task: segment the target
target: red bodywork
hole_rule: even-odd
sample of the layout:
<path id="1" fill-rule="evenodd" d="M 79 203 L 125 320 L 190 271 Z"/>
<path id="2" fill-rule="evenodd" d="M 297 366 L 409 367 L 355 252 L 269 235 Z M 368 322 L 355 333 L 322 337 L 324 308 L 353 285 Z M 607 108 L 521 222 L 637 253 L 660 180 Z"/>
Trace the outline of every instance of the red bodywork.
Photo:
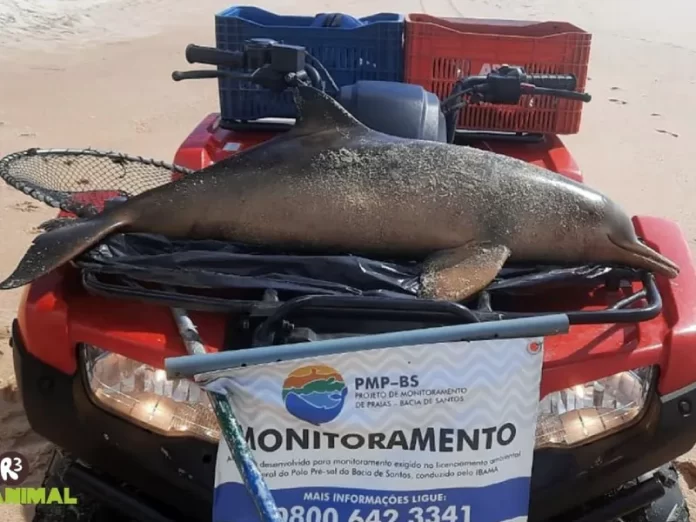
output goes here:
<path id="1" fill-rule="evenodd" d="M 687 242 L 677 224 L 659 218 L 635 217 L 634 222 L 638 233 L 653 247 L 676 262 L 681 268 L 681 274 L 672 281 L 658 276 L 657 282 L 663 301 L 663 312 L 653 320 L 634 324 L 605 324 L 572 326 L 569 334 L 551 337 L 546 342 L 541 395 L 634 368 L 652 365 L 660 366 L 659 392 L 664 395 L 696 382 L 696 274 Z M 75 269 L 66 266 L 36 281 L 25 290 L 18 316 L 19 325 L 28 351 L 44 362 L 68 374 L 74 373 L 77 367 L 75 347 L 77 343 L 88 343 L 158 367 L 163 367 L 163 358 L 185 354 L 169 309 L 136 301 L 114 300 L 88 295 L 80 283 Z M 219 128 L 217 114 L 207 116 L 182 145 L 175 156 L 175 164 L 194 169 L 200 169 L 229 155 L 271 138 L 271 132 L 236 132 Z M 482 142 L 476 146 L 519 158 L 540 165 L 581 182 L 582 176 L 573 158 L 557 137 L 552 136 L 542 143 Z M 223 345 L 226 316 L 209 313 L 190 313 L 208 350 L 216 351 Z M 588 304 L 598 297 L 605 302 L 613 296 L 602 295 L 587 298 Z"/>

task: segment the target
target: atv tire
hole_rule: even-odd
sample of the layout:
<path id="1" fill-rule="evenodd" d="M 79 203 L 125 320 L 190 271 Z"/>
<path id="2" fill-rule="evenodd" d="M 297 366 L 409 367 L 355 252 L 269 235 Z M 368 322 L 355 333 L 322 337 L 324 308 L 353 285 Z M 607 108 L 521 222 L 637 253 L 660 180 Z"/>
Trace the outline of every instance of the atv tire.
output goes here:
<path id="1" fill-rule="evenodd" d="M 96 500 L 81 492 L 71 488 L 71 496 L 77 499 L 77 504 L 73 505 L 40 504 L 36 506 L 33 522 L 127 522 L 124 518 L 101 505 Z M 59 451 L 55 450 L 42 483 L 42 488 L 61 488 L 70 487 L 63 481 L 63 475 L 68 465 L 67 459 Z"/>

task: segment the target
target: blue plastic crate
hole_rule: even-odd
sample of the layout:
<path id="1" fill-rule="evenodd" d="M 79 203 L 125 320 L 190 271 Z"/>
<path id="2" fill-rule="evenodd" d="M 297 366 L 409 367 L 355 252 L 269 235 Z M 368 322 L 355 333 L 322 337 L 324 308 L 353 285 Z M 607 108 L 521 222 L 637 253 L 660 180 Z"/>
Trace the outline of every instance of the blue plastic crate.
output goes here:
<path id="1" fill-rule="evenodd" d="M 344 14 L 345 27 L 321 27 L 322 16 L 287 16 L 277 15 L 256 7 L 234 6 L 216 14 L 216 45 L 221 50 L 241 50 L 245 41 L 251 38 L 270 38 L 282 43 L 303 46 L 324 65 L 339 87 L 353 83 L 359 80 L 403 81 L 404 52 L 403 47 L 404 16 L 396 13 L 382 13 L 357 19 Z M 225 78 L 219 80 L 219 93 L 222 120 L 251 120 L 268 117 L 283 118 L 293 118 L 297 115 L 290 91 L 275 94 L 250 83 Z"/>

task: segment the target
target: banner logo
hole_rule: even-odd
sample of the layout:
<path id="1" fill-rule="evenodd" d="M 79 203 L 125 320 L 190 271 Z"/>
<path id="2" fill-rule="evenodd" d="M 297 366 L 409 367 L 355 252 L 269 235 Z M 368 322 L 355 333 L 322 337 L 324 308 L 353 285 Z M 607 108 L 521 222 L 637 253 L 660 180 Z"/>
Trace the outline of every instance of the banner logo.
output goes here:
<path id="1" fill-rule="evenodd" d="M 335 420 L 343 409 L 348 390 L 345 382 L 341 374 L 333 368 L 325 365 L 310 365 L 297 368 L 288 375 L 283 384 L 282 396 L 286 408 L 289 413 L 299 419 L 317 426 Z"/>

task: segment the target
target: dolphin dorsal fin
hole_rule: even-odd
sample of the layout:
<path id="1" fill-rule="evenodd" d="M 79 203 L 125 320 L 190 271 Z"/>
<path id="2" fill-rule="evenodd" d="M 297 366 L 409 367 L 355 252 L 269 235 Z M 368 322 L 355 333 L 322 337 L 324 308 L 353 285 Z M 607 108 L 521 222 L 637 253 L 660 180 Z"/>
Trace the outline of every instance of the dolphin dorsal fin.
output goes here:
<path id="1" fill-rule="evenodd" d="M 335 100 L 325 93 L 313 87 L 307 86 L 297 86 L 294 97 L 298 110 L 298 117 L 293 130 L 297 133 L 307 134 L 329 130 L 370 130 L 364 124 L 359 121 Z"/>

